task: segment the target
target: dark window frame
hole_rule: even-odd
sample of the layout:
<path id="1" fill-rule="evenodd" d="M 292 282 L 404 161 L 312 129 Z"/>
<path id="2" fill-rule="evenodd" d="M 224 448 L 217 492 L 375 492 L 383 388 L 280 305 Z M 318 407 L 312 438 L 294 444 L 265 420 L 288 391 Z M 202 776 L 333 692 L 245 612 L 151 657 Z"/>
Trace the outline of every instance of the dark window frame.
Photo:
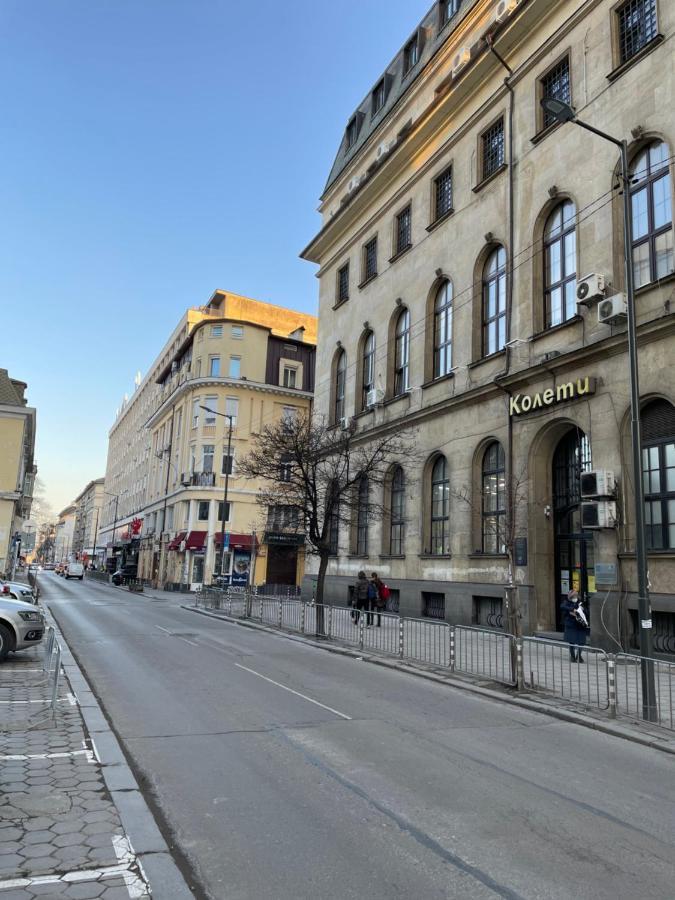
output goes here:
<path id="1" fill-rule="evenodd" d="M 378 238 L 376 234 L 363 245 L 363 271 L 362 284 L 365 284 L 378 275 Z"/>
<path id="2" fill-rule="evenodd" d="M 443 455 L 439 455 L 433 463 L 430 475 L 430 556 L 444 556 L 449 554 L 449 479 L 447 458 Z"/>
<path id="3" fill-rule="evenodd" d="M 433 222 L 439 221 L 453 211 L 453 167 L 451 163 L 433 179 Z"/>
<path id="4" fill-rule="evenodd" d="M 480 133 L 480 162 L 481 182 L 486 181 L 498 172 L 506 163 L 505 125 L 504 116 L 502 114 Z"/>
<path id="5" fill-rule="evenodd" d="M 502 554 L 506 552 L 506 463 L 504 451 L 500 442 L 494 440 L 486 448 L 481 459 L 481 551 L 486 554 Z M 497 499 L 491 509 L 486 498 L 494 495 Z"/>
<path id="6" fill-rule="evenodd" d="M 666 400 L 657 400 L 647 404 L 640 413 L 643 424 L 642 459 L 642 468 L 645 520 L 645 529 L 648 552 L 665 552 L 675 550 L 675 430 L 673 426 L 675 411 Z M 668 409 L 665 415 L 657 413 L 663 419 L 656 426 L 646 427 L 650 406 L 668 404 Z M 654 513 L 657 509 L 660 521 L 653 525 Z M 668 488 L 668 475 L 670 469 L 672 489 Z M 660 530 L 659 540 L 654 540 L 656 529 Z M 646 465 L 654 460 L 654 454 L 656 458 L 656 465 Z M 654 474 L 659 481 L 654 488 Z M 671 457 L 669 466 L 668 453 Z"/>
<path id="7" fill-rule="evenodd" d="M 386 92 L 386 78 L 383 76 L 372 91 L 372 109 L 371 116 L 376 116 L 386 103 L 387 90 Z"/>
<path id="8" fill-rule="evenodd" d="M 347 150 L 351 149 L 356 144 L 358 137 L 358 118 L 355 114 L 349 121 L 345 133 Z"/>
<path id="9" fill-rule="evenodd" d="M 403 52 L 403 77 L 407 76 L 415 67 L 418 63 L 420 58 L 420 37 L 418 32 L 405 44 Z"/>
<path id="10" fill-rule="evenodd" d="M 547 218 L 544 226 L 543 241 L 544 289 L 544 319 L 545 329 L 553 328 L 568 321 L 577 315 L 575 286 L 577 277 L 578 248 L 576 238 L 576 206 L 572 200 L 566 198 L 555 206 Z M 556 289 L 561 292 L 561 319 L 553 322 L 551 298 Z M 560 277 L 555 281 L 551 279 L 551 258 L 557 246 L 559 250 Z M 572 237 L 574 241 L 574 272 L 567 272 L 567 243 Z M 557 213 L 561 213 L 561 223 L 556 232 L 546 234 L 551 221 Z M 572 206 L 573 212 L 570 219 L 565 220 L 565 210 Z M 571 285 L 571 305 L 568 309 L 567 292 Z"/>
<path id="11" fill-rule="evenodd" d="M 357 505 L 356 528 L 356 553 L 360 556 L 368 556 L 369 532 L 369 481 L 367 476 L 363 475 L 359 480 L 357 487 Z"/>
<path id="12" fill-rule="evenodd" d="M 673 271 L 658 275 L 657 266 L 656 241 L 671 231 L 671 267 L 673 258 L 673 248 L 672 182 L 670 170 L 669 147 L 666 141 L 656 140 L 648 143 L 634 155 L 630 168 L 630 191 L 633 240 L 631 250 L 631 257 L 634 269 L 635 287 L 639 288 L 655 282 L 669 275 Z M 665 179 L 667 189 L 666 194 L 670 207 L 670 221 L 657 228 L 654 223 L 655 214 L 654 185 Z M 645 190 L 647 199 L 647 232 L 636 238 L 634 203 L 635 198 Z M 649 255 L 649 281 L 640 282 L 635 271 L 635 251 L 647 244 Z M 665 163 L 660 164 L 652 171 L 651 150 L 656 147 L 665 147 Z M 646 155 L 647 163 L 646 175 L 639 181 L 634 180 L 636 175 L 635 166 L 642 155 Z"/>
<path id="13" fill-rule="evenodd" d="M 395 217 L 394 230 L 394 256 L 397 256 L 412 247 L 412 203 L 408 203 Z"/>
<path id="14" fill-rule="evenodd" d="M 339 304 L 349 300 L 349 286 L 350 264 L 348 261 L 340 267 L 337 272 L 337 293 L 336 303 Z"/>
<path id="15" fill-rule="evenodd" d="M 618 64 L 623 65 L 639 54 L 642 49 L 658 36 L 658 15 L 657 0 L 626 0 L 614 9 Z M 628 19 L 632 12 L 633 18 L 632 26 Z"/>
<path id="16" fill-rule="evenodd" d="M 374 332 L 371 328 L 363 337 L 362 343 L 361 364 L 361 391 L 362 395 L 361 400 L 361 409 L 364 410 L 368 408 L 367 396 L 369 392 L 375 389 L 375 363 L 376 345 Z"/>
<path id="17" fill-rule="evenodd" d="M 570 55 L 567 51 L 543 73 L 539 80 L 539 99 L 558 99 L 572 105 L 572 88 Z M 540 102 L 538 108 L 541 121 L 541 130 L 545 130 L 556 124 L 556 120 L 547 110 L 543 109 Z M 552 86 L 556 80 L 562 80 L 557 89 Z"/>
<path id="18" fill-rule="evenodd" d="M 197 521 L 202 522 L 208 522 L 210 509 L 210 500 L 199 500 L 197 508 Z M 205 516 L 201 515 L 205 508 L 206 514 Z"/>
<path id="19" fill-rule="evenodd" d="M 439 379 L 451 373 L 452 367 L 453 302 L 453 290 L 452 283 L 448 278 L 437 289 L 434 301 L 433 334 L 433 380 Z"/>
<path id="20" fill-rule="evenodd" d="M 409 377 L 410 349 L 410 310 L 406 307 L 400 311 L 396 321 L 395 332 L 394 371 L 394 396 L 400 396 L 408 392 L 410 386 Z"/>
<path id="21" fill-rule="evenodd" d="M 445 27 L 450 20 L 456 15 L 460 8 L 463 0 L 440 0 L 439 5 L 439 30 Z"/>
<path id="22" fill-rule="evenodd" d="M 393 556 L 403 556 L 405 548 L 404 544 L 405 536 L 404 532 L 405 518 L 405 474 L 403 468 L 399 464 L 392 474 L 390 489 L 390 516 L 389 539 L 389 554 Z"/>
<path id="23" fill-rule="evenodd" d="M 341 349 L 336 360 L 335 377 L 335 391 L 334 414 L 335 424 L 340 424 L 341 420 L 345 418 L 345 403 L 346 383 L 347 363 L 345 350 Z"/>

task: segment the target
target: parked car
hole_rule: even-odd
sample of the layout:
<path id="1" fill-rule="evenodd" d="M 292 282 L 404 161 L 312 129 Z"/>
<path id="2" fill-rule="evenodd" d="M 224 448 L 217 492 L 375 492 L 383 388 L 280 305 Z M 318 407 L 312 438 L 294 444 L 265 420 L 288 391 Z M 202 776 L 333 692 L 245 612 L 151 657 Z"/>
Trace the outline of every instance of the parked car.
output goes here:
<path id="1" fill-rule="evenodd" d="M 79 578 L 79 580 L 83 580 L 84 576 L 84 567 L 82 563 L 76 562 L 69 562 L 66 567 L 65 572 L 65 576 L 66 580 L 73 578 Z"/>
<path id="2" fill-rule="evenodd" d="M 31 604 L 9 597 L 7 593 L 0 593 L 0 661 L 4 660 L 10 652 L 27 649 L 40 643 L 44 633 L 44 616 L 41 610 L 37 609 Z"/>
<path id="3" fill-rule="evenodd" d="M 4 582 L 0 582 L 3 588 L 6 584 L 9 588 L 9 592 L 17 599 L 30 603 L 37 603 L 37 598 L 36 593 L 28 584 L 17 582 Z"/>
<path id="4" fill-rule="evenodd" d="M 46 563 L 44 567 L 45 571 L 51 571 L 55 570 L 55 563 Z"/>
<path id="5" fill-rule="evenodd" d="M 137 567 L 134 565 L 126 565 L 112 573 L 111 579 L 112 583 L 117 586 L 121 585 L 125 579 L 133 579 L 137 577 Z"/>

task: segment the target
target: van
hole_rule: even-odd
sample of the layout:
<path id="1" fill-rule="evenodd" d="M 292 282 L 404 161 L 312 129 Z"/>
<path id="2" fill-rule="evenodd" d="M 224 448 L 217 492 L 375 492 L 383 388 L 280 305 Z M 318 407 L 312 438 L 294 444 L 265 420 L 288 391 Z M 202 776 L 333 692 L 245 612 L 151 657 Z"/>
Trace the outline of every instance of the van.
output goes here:
<path id="1" fill-rule="evenodd" d="M 79 580 L 83 580 L 84 576 L 84 567 L 82 563 L 76 562 L 71 562 L 67 564 L 65 572 L 65 579 L 74 578 L 79 578 Z"/>

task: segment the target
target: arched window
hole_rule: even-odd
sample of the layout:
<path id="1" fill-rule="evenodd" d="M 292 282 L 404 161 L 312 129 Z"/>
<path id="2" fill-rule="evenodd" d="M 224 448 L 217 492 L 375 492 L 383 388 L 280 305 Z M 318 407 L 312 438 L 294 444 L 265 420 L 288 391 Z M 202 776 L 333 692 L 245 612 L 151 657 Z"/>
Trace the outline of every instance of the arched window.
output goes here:
<path id="1" fill-rule="evenodd" d="M 452 366 L 452 309 L 453 291 L 451 282 L 445 281 L 440 287 L 436 295 L 434 306 L 434 378 L 439 378 L 450 373 Z"/>
<path id="2" fill-rule="evenodd" d="M 630 172 L 631 180 L 632 238 L 632 252 L 635 288 L 664 277 L 673 272 L 673 235 L 671 201 L 671 188 L 667 145 L 662 142 L 654 142 L 639 153 L 633 162 Z"/>
<path id="3" fill-rule="evenodd" d="M 547 329 L 560 324 L 576 315 L 576 209 L 573 201 L 565 200 L 554 209 L 547 220 L 544 231 L 545 320 Z"/>
<path id="4" fill-rule="evenodd" d="M 482 535 L 482 553 L 504 553 L 506 549 L 506 493 L 505 460 L 503 448 L 499 442 L 493 442 L 487 448 L 483 456 L 482 469 L 482 513 L 481 517 Z"/>
<path id="5" fill-rule="evenodd" d="M 362 401 L 361 408 L 366 409 L 370 404 L 368 401 L 369 392 L 374 390 L 375 384 L 375 334 L 371 331 L 367 333 L 363 342 L 362 361 Z"/>
<path id="6" fill-rule="evenodd" d="M 391 479 L 390 512 L 390 540 L 389 553 L 393 556 L 401 556 L 404 552 L 404 529 L 405 507 L 405 479 L 402 467 L 398 466 L 395 470 Z"/>
<path id="7" fill-rule="evenodd" d="M 652 550 L 675 550 L 675 407 L 666 400 L 659 399 L 649 403 L 641 412 L 643 470 L 643 483 L 645 510 L 645 523 L 648 548 Z"/>
<path id="8" fill-rule="evenodd" d="M 400 312 L 396 323 L 395 336 L 395 360 L 394 395 L 398 396 L 405 393 L 409 390 L 409 366 L 410 344 L 410 314 L 407 308 Z"/>
<path id="9" fill-rule="evenodd" d="M 506 339 L 506 253 L 504 248 L 500 246 L 493 250 L 487 260 L 483 270 L 482 307 L 482 355 L 487 356 L 504 348 Z"/>
<path id="10" fill-rule="evenodd" d="M 340 424 L 341 420 L 345 417 L 345 398 L 346 376 L 347 364 L 345 351 L 341 350 L 336 361 L 335 372 L 335 382 L 334 389 L 335 393 L 334 408 L 334 420 L 336 424 Z"/>
<path id="11" fill-rule="evenodd" d="M 368 477 L 364 475 L 360 479 L 358 484 L 357 509 L 357 516 L 356 553 L 360 556 L 368 556 L 368 550 L 369 492 L 369 484 Z"/>
<path id="12" fill-rule="evenodd" d="M 430 551 L 432 555 L 445 555 L 449 553 L 449 484 L 447 462 L 445 456 L 439 456 L 434 463 L 431 474 L 431 546 Z"/>

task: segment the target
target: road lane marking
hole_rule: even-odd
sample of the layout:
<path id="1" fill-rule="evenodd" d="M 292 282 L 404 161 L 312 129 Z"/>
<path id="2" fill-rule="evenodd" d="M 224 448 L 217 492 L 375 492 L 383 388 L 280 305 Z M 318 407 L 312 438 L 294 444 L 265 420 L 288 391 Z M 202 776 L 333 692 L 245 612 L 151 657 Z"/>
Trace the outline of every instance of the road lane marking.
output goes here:
<path id="1" fill-rule="evenodd" d="M 235 666 L 252 674 L 289 692 L 334 714 L 346 720 L 352 721 L 352 717 L 345 714 L 312 698 L 274 680 L 256 671 L 238 663 L 234 663 Z"/>
<path id="2" fill-rule="evenodd" d="M 200 645 L 196 643 L 191 641 L 186 638 L 176 634 L 160 625 L 154 624 L 154 627 L 160 630 L 166 634 L 170 636 L 175 637 L 180 640 L 190 645 L 195 647 L 199 647 Z"/>
<path id="3" fill-rule="evenodd" d="M 171 631 L 159 625 L 155 624 L 154 627 L 169 635 L 171 635 Z"/>
<path id="4" fill-rule="evenodd" d="M 199 647 L 199 644 L 182 637 L 178 637 L 178 639 L 190 645 L 195 647 Z"/>

